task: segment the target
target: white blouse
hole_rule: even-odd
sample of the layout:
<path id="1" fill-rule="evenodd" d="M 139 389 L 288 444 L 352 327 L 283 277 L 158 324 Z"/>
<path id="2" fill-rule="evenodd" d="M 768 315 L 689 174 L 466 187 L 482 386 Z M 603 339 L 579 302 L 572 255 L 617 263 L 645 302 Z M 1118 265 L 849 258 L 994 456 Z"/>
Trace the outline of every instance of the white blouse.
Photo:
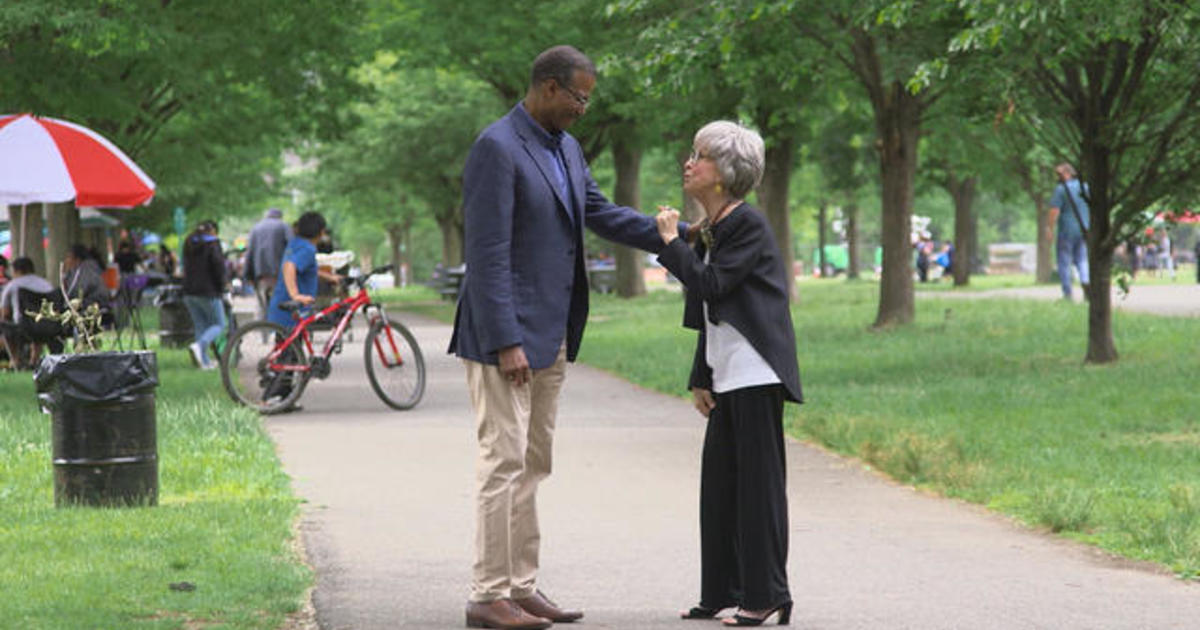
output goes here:
<path id="1" fill-rule="evenodd" d="M 713 392 L 722 393 L 749 387 L 782 383 L 771 367 L 738 330 L 728 323 L 713 324 L 708 316 L 708 302 L 703 302 L 706 336 L 706 362 L 713 371 Z M 707 265 L 709 257 L 706 253 L 705 260 Z"/>

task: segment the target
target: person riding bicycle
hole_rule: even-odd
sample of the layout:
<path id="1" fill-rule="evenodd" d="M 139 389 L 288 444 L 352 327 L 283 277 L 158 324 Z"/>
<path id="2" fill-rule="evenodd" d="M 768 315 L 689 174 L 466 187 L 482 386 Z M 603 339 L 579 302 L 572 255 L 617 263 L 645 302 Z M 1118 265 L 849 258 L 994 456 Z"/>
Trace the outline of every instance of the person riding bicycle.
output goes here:
<path id="1" fill-rule="evenodd" d="M 280 273 L 267 310 L 267 320 L 283 327 L 285 331 L 291 331 L 296 322 L 292 312 L 281 307 L 284 302 L 296 302 L 306 306 L 314 303 L 318 287 L 318 276 L 336 285 L 342 280 L 341 275 L 320 270 L 316 261 L 317 244 L 327 231 L 327 222 L 319 212 L 307 212 L 300 216 L 295 225 L 295 234 L 286 245 L 280 267 Z M 287 375 L 276 375 L 277 380 L 264 388 L 264 400 L 274 396 L 285 395 L 292 385 Z"/>

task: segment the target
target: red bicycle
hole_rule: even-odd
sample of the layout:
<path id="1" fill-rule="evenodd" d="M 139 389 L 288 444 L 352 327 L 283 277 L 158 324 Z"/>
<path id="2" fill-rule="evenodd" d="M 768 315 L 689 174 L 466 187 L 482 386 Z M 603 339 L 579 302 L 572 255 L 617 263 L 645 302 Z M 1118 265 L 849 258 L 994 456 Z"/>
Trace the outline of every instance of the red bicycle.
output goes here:
<path id="1" fill-rule="evenodd" d="M 411 409 L 422 399 L 425 386 L 425 365 L 419 346 L 410 331 L 399 322 L 388 317 L 380 304 L 372 302 L 366 290 L 366 281 L 373 275 L 389 271 L 392 265 L 386 265 L 352 281 L 359 288 L 356 293 L 306 317 L 300 318 L 301 304 L 287 301 L 282 306 L 300 320 L 290 332 L 275 323 L 260 320 L 241 326 L 229 340 L 220 360 L 220 369 L 225 389 L 235 401 L 267 414 L 289 409 L 296 403 L 312 378 L 323 379 L 328 377 L 332 368 L 330 357 L 342 350 L 342 338 L 356 312 L 362 311 L 368 328 L 364 343 L 364 358 L 368 379 L 375 393 L 389 406 L 401 410 Z M 311 325 L 315 322 L 337 321 L 319 353 L 314 353 Z"/>

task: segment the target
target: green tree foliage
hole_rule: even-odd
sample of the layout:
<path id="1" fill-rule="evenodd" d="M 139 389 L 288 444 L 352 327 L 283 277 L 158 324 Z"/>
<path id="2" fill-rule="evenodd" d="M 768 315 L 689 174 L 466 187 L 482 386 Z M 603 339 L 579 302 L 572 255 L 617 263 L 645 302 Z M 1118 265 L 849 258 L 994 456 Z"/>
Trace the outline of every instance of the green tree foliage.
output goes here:
<path id="1" fill-rule="evenodd" d="M 943 73 L 932 88 L 917 92 L 908 83 L 924 68 L 923 61 L 943 54 L 946 42 L 961 18 L 953 3 L 927 3 L 912 1 L 794 0 L 771 6 L 781 23 L 789 26 L 800 36 L 818 42 L 835 66 L 849 73 L 849 78 L 863 90 L 872 109 L 880 158 L 883 259 L 879 306 L 874 326 L 881 327 L 910 323 L 914 316 L 910 231 L 919 140 L 928 108 L 952 88 L 952 74 Z"/>
<path id="2" fill-rule="evenodd" d="M 1146 225 L 1154 205 L 1187 201 L 1200 185 L 1200 92 L 1200 50 L 1193 36 L 1200 24 L 1200 12 L 1194 3 L 1124 0 L 1100 5 L 1088 0 L 1066 0 L 1051 4 L 1009 3 L 994 0 L 972 0 L 961 4 L 970 12 L 970 25 L 955 38 L 951 50 L 981 49 L 995 53 L 996 83 L 1013 104 L 1013 113 L 1057 158 L 1074 162 L 1088 186 L 1092 220 L 1088 236 L 1091 277 L 1087 361 L 1101 363 L 1117 360 L 1111 325 L 1111 272 L 1115 248 Z"/>
<path id="3" fill-rule="evenodd" d="M 874 181 L 869 170 L 877 167 L 869 112 L 862 111 L 862 102 L 843 101 L 840 107 L 831 108 L 829 115 L 816 124 L 820 126 L 812 146 L 812 154 L 822 176 L 824 191 L 833 202 L 841 207 L 846 223 L 845 229 L 848 250 L 847 279 L 859 278 L 861 257 L 860 211 L 858 200 L 861 190 Z M 824 258 L 823 233 L 818 238 L 818 257 Z M 818 268 L 823 274 L 825 266 L 818 261 Z"/>
<path id="4" fill-rule="evenodd" d="M 374 91 L 375 99 L 355 105 L 353 111 L 361 124 L 340 141 L 320 146 L 314 153 L 320 164 L 313 191 L 320 205 L 350 208 L 362 218 L 369 217 L 397 238 L 418 222 L 421 212 L 430 212 L 442 230 L 442 262 L 450 267 L 461 263 L 461 169 L 475 137 L 503 106 L 485 83 L 457 72 L 413 67 L 405 58 L 393 53 L 382 53 L 359 69 L 357 79 Z"/>
<path id="5" fill-rule="evenodd" d="M 98 130 L 131 155 L 158 183 L 157 213 L 135 213 L 132 217 L 154 217 L 165 224 L 171 207 L 181 205 L 215 214 L 260 210 L 254 203 L 270 192 L 261 175 L 277 163 L 282 148 L 304 137 L 334 135 L 346 122 L 340 106 L 355 93 L 346 73 L 360 55 L 356 35 L 362 14 L 360 1 L 325 0 L 285 3 L 269 0 L 241 0 L 237 2 L 182 2 L 170 0 L 25 0 L 0 4 L 0 111 L 24 111 L 71 120 Z"/>
<path id="6" fill-rule="evenodd" d="M 716 119 L 741 119 L 761 131 L 767 146 L 767 169 L 757 198 L 769 219 L 786 266 L 793 260 L 788 187 L 801 144 L 807 139 L 809 108 L 826 93 L 813 90 L 819 74 L 811 43 L 796 40 L 792 32 L 745 2 L 719 2 L 681 7 L 676 3 L 647 0 L 615 4 L 614 12 L 625 15 L 628 22 L 644 26 L 632 53 L 637 57 L 631 65 L 642 73 L 644 91 L 659 103 L 670 102 L 668 123 L 674 123 L 674 134 L 687 139 L 700 125 Z"/>

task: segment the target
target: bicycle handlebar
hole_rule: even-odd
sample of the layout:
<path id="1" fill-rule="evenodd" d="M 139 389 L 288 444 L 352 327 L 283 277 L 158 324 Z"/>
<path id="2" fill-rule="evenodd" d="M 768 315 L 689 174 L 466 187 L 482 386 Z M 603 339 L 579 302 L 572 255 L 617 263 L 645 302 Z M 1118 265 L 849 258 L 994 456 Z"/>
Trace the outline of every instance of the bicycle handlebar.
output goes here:
<path id="1" fill-rule="evenodd" d="M 347 278 L 347 283 L 352 282 L 361 289 L 366 287 L 366 283 L 368 279 L 375 275 L 385 273 L 393 270 L 394 266 L 395 265 L 389 264 L 377 267 L 353 280 Z"/>

